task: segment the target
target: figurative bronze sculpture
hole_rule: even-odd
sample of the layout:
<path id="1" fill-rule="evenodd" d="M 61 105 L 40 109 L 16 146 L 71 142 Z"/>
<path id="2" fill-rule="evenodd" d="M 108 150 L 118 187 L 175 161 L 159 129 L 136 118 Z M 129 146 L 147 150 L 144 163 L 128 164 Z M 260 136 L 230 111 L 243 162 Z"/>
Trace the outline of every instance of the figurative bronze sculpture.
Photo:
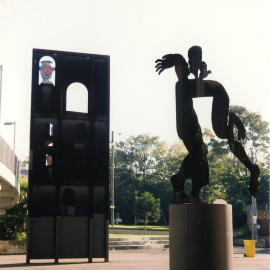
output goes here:
<path id="1" fill-rule="evenodd" d="M 249 188 L 250 192 L 253 196 L 257 195 L 259 184 L 258 180 L 260 173 L 259 167 L 250 160 L 246 153 L 240 141 L 246 138 L 246 132 L 242 122 L 237 115 L 229 110 L 229 98 L 227 92 L 219 82 L 211 80 L 203 80 L 212 72 L 207 70 L 207 64 L 202 59 L 202 51 L 200 46 L 192 46 L 188 52 L 189 61 L 188 64 L 183 56 L 178 54 L 169 54 L 162 57 L 162 59 L 157 59 L 155 68 L 158 74 L 169 68 L 174 67 L 178 80 L 176 84 L 176 111 L 177 131 L 178 135 L 183 142 L 188 151 L 188 155 L 184 159 L 177 174 L 172 176 L 171 180 L 174 192 L 174 200 L 176 203 L 195 202 L 200 202 L 200 192 L 201 188 L 209 183 L 209 170 L 207 156 L 207 148 L 203 140 L 202 132 L 198 120 L 196 113 L 193 107 L 193 98 L 202 97 L 213 97 L 212 110 L 212 124 L 214 132 L 220 139 L 227 139 L 231 151 L 250 172 L 250 179 Z M 189 178 L 192 180 L 192 188 L 190 196 L 187 196 L 184 189 L 185 180 Z M 233 131 L 235 126 L 239 132 L 236 140 Z M 190 72 L 194 75 L 196 79 L 189 79 Z"/>

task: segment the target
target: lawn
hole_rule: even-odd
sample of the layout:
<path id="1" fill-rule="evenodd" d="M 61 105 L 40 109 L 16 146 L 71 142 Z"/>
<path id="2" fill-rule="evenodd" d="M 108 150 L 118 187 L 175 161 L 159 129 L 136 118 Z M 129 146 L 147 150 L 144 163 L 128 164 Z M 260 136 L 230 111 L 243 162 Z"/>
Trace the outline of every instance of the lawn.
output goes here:
<path id="1" fill-rule="evenodd" d="M 140 238 L 145 236 L 145 232 L 148 237 L 168 237 L 168 227 L 166 226 L 147 226 L 146 229 L 146 233 L 145 230 L 145 226 L 143 225 L 117 225 L 111 226 L 110 224 L 109 228 L 109 232 L 110 238 L 117 238 L 121 237 L 126 238 L 132 238 L 136 237 Z"/>
<path id="2" fill-rule="evenodd" d="M 145 226 L 143 225 L 113 225 L 115 226 L 109 225 L 109 228 L 118 229 L 137 230 L 144 230 Z M 162 230 L 166 231 L 168 230 L 168 226 L 156 226 L 151 225 L 147 226 L 147 231 L 148 229 L 153 230 Z"/>
<path id="3" fill-rule="evenodd" d="M 111 234 L 110 232 L 109 237 L 110 239 L 115 238 L 139 238 L 137 239 L 148 237 L 146 238 L 151 237 L 159 237 L 159 238 L 161 237 L 168 238 L 168 235 L 160 235 L 154 234 L 156 235 L 150 234 L 145 235 L 143 234 L 140 235 L 136 234 Z"/>

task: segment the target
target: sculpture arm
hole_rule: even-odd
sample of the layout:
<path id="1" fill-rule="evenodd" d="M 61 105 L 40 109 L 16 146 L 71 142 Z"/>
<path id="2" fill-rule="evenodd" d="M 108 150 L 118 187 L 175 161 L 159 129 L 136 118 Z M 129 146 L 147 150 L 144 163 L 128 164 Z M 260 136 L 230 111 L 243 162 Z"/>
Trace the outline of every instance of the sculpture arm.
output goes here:
<path id="1" fill-rule="evenodd" d="M 156 71 L 159 75 L 166 69 L 170 68 L 174 66 L 174 55 L 172 54 L 167 54 L 162 57 L 162 59 L 158 59 L 155 61 L 156 65 L 155 64 Z"/>
<path id="2" fill-rule="evenodd" d="M 183 77 L 183 66 L 186 65 L 186 69 L 188 69 L 187 66 L 187 64 L 183 56 L 179 54 L 167 54 L 162 57 L 162 59 L 158 59 L 155 61 L 156 65 L 155 67 L 156 69 L 156 73 L 157 71 L 159 75 L 166 69 L 173 67 L 175 67 L 176 74 L 178 78 L 178 80 L 181 80 Z"/>

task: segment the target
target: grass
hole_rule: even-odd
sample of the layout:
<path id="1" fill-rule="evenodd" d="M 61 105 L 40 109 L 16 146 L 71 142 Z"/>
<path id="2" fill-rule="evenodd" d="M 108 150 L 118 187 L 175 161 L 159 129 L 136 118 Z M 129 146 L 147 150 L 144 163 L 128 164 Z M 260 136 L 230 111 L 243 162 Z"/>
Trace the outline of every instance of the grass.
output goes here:
<path id="1" fill-rule="evenodd" d="M 109 228 L 120 229 L 144 229 L 145 226 L 143 225 L 113 225 L 115 226 L 109 225 Z M 154 226 L 151 225 L 146 227 L 148 229 L 156 230 L 154 229 L 158 230 L 162 230 L 167 231 L 168 229 L 168 227 L 166 226 Z"/>
<path id="2" fill-rule="evenodd" d="M 162 237 L 166 238 L 169 236 L 167 235 L 153 235 L 149 234 L 145 235 L 141 234 L 143 235 L 129 234 L 109 234 L 109 238 L 137 238 L 152 237 Z"/>
<path id="3" fill-rule="evenodd" d="M 110 227 L 110 232 L 109 237 L 112 238 L 136 238 L 153 237 L 168 237 L 168 227 L 166 226 L 153 226 L 151 225 L 146 227 L 146 236 L 144 233 L 145 226 L 143 225 L 117 225 L 111 226 L 110 224 L 109 229 Z"/>

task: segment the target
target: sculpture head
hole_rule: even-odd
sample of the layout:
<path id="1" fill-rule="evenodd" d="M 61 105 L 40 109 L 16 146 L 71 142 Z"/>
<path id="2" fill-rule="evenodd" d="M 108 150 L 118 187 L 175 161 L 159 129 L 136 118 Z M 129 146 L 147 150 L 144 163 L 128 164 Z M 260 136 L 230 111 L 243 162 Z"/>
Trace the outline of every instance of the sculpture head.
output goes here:
<path id="1" fill-rule="evenodd" d="M 189 67 L 191 74 L 192 72 L 197 79 L 198 76 L 198 72 L 202 62 L 202 51 L 201 47 L 197 46 L 192 46 L 188 51 L 189 63 Z"/>
<path id="2" fill-rule="evenodd" d="M 178 66 L 180 69 L 180 71 L 182 78 L 187 78 L 190 73 L 189 67 L 188 64 L 185 59 L 182 55 L 178 55 L 176 56 L 178 61 L 180 65 Z"/>

